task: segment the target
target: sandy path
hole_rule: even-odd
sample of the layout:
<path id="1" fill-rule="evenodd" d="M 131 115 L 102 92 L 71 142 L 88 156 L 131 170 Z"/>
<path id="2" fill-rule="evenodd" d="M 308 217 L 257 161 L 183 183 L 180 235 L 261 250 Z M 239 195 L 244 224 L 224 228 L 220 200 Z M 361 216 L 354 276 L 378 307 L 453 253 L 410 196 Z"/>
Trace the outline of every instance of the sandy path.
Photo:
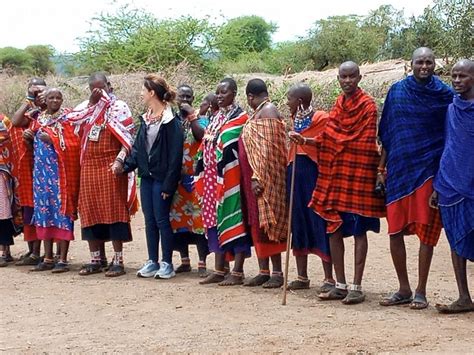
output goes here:
<path id="1" fill-rule="evenodd" d="M 388 249 L 388 241 L 384 235 L 370 235 L 365 287 L 368 299 L 364 304 L 348 307 L 337 302 L 323 303 L 317 300 L 315 289 L 289 294 L 288 306 L 281 306 L 280 291 L 235 287 L 199 286 L 196 272 L 165 281 L 136 279 L 134 273 L 146 256 L 145 249 L 143 219 L 139 214 L 133 221 L 135 241 L 127 246 L 125 253 L 128 274 L 118 279 L 105 279 L 103 274 L 81 277 L 76 273 L 78 266 L 88 258 L 86 243 L 78 240 L 71 247 L 71 255 L 74 271 L 61 275 L 29 273 L 26 268 L 10 266 L 0 270 L 0 352 L 11 353 L 117 352 L 138 353 L 163 352 L 417 352 L 473 352 L 474 314 L 457 316 L 440 316 L 431 305 L 428 310 L 416 312 L 404 307 L 386 309 L 378 305 L 380 294 L 392 291 L 397 284 Z M 439 246 L 435 251 L 428 296 L 433 304 L 456 298 L 455 283 L 450 261 L 448 244 L 443 236 Z M 408 241 L 410 274 L 416 276 L 416 259 L 417 241 L 411 237 Z M 321 278 L 320 261 L 315 257 L 310 258 L 310 277 L 314 287 Z M 256 259 L 250 259 L 246 266 L 246 276 L 253 276 L 257 272 Z M 17 255 L 26 248 L 18 238 L 12 252 Z M 469 265 L 471 285 L 474 285 L 474 264 Z M 352 269 L 352 253 L 348 253 L 348 270 Z M 293 260 L 289 275 L 296 276 Z M 196 253 L 192 246 L 192 258 L 195 267 Z M 352 249 L 352 241 L 347 241 L 347 250 Z M 209 265 L 213 265 L 213 257 L 209 258 Z"/>

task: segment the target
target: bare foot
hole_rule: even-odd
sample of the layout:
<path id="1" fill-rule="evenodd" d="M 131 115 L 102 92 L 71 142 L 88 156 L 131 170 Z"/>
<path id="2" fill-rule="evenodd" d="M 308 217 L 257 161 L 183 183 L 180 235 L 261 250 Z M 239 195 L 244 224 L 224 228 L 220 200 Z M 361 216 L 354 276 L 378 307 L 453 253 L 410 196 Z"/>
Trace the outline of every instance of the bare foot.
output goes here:
<path id="1" fill-rule="evenodd" d="M 223 274 L 214 272 L 210 274 L 206 277 L 206 278 L 199 282 L 199 284 L 203 285 L 217 283 L 223 282 L 225 278 Z"/>
<path id="2" fill-rule="evenodd" d="M 243 280 L 244 278 L 243 273 L 237 272 L 232 271 L 223 281 L 219 282 L 218 286 L 230 286 L 241 285 L 243 284 Z"/>

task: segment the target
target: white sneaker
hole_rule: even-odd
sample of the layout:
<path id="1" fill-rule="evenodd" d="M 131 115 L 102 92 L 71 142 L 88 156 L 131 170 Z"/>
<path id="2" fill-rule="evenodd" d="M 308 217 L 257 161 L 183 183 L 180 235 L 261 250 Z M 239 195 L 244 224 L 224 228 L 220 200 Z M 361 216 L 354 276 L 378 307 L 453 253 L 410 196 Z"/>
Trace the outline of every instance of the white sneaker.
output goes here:
<path id="1" fill-rule="evenodd" d="M 160 267 L 158 263 L 151 261 L 153 260 L 148 260 L 137 272 L 136 274 L 138 277 L 147 278 L 153 277 L 159 269 Z"/>
<path id="2" fill-rule="evenodd" d="M 172 278 L 176 276 L 173 265 L 163 261 L 160 263 L 160 267 L 159 270 L 155 273 L 154 278 L 157 279 L 168 279 Z"/>

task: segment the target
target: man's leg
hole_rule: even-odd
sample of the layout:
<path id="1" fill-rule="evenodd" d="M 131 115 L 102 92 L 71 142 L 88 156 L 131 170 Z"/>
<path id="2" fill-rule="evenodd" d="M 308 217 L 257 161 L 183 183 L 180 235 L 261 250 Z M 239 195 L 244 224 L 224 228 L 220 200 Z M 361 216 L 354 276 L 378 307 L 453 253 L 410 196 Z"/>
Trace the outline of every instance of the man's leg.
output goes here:
<path id="1" fill-rule="evenodd" d="M 392 235 L 390 237 L 390 250 L 392 258 L 393 263 L 396 271 L 399 282 L 399 288 L 398 293 L 403 297 L 411 297 L 412 293 L 409 281 L 407 269 L 406 256 L 406 250 L 405 246 L 403 232 L 398 234 Z"/>
<path id="2" fill-rule="evenodd" d="M 355 243 L 354 264 L 355 266 L 353 282 L 354 285 L 361 285 L 365 266 L 368 249 L 368 243 L 366 234 L 355 237 Z"/>
<path id="3" fill-rule="evenodd" d="M 259 270 L 259 274 L 253 278 L 248 281 L 244 282 L 244 286 L 251 287 L 261 286 L 262 285 L 266 282 L 270 280 L 270 258 L 258 258 Z"/>
<path id="4" fill-rule="evenodd" d="M 346 297 L 342 301 L 342 303 L 347 304 L 357 304 L 362 302 L 365 300 L 365 296 L 362 290 L 362 286 L 361 286 L 365 265 L 368 248 L 367 236 L 365 232 L 363 235 L 355 236 L 354 247 L 354 276 L 352 285 L 347 286 L 349 291 Z"/>
<path id="5" fill-rule="evenodd" d="M 416 289 L 416 294 L 426 295 L 426 288 L 432 259 L 434 247 L 421 243 L 420 242 L 419 257 L 419 276 L 418 285 Z"/>
<path id="6" fill-rule="evenodd" d="M 284 283 L 284 279 L 282 269 L 281 253 L 280 253 L 273 255 L 270 257 L 272 262 L 272 273 L 270 279 L 261 286 L 264 288 L 280 288 Z"/>
<path id="7" fill-rule="evenodd" d="M 327 292 L 320 293 L 318 297 L 323 300 L 337 300 L 344 299 L 347 294 L 347 287 L 345 273 L 345 268 L 344 259 L 345 249 L 342 231 L 342 227 L 334 233 L 329 236 L 331 256 L 332 260 L 336 277 L 336 287 L 332 289 Z"/>

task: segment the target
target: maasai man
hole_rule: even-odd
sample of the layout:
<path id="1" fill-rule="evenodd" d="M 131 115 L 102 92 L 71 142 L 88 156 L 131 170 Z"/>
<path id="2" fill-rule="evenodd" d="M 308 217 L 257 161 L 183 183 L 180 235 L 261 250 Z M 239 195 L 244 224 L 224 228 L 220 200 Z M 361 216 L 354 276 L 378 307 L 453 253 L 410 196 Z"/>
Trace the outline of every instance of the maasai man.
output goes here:
<path id="1" fill-rule="evenodd" d="M 452 101 L 453 91 L 434 75 L 435 57 L 431 50 L 423 47 L 415 50 L 412 57 L 413 74 L 393 85 L 387 94 L 380 124 L 379 133 L 383 148 L 381 161 L 378 167 L 378 184 L 385 184 L 386 193 L 388 232 L 390 236 L 390 247 L 392 258 L 399 281 L 399 290 L 380 301 L 380 305 L 387 306 L 410 303 L 411 309 L 423 309 L 427 307 L 426 286 L 434 247 L 438 242 L 442 227 L 439 212 L 429 206 L 429 198 L 433 191 L 432 180 L 437 171 L 444 144 L 444 126 L 447 107 Z M 420 238 L 418 284 L 413 299 L 407 271 L 404 235 L 416 234 Z M 385 165 L 386 169 L 386 182 L 384 177 Z"/>
<path id="2" fill-rule="evenodd" d="M 138 168 L 138 174 L 141 179 L 140 189 L 142 208 L 145 219 L 145 226 L 147 245 L 148 259 L 144 266 L 138 270 L 137 277 L 153 277 L 157 279 L 169 279 L 176 276 L 172 262 L 172 257 L 175 239 L 170 222 L 170 213 L 173 196 L 176 192 L 181 175 L 183 154 L 183 135 L 181 121 L 173 114 L 171 106 L 176 96 L 176 92 L 171 88 L 164 78 L 154 74 L 145 75 L 141 95 L 142 99 L 148 110 L 140 117 L 140 126 L 130 155 L 126 160 L 124 169 L 128 172 Z M 158 264 L 160 241 L 161 242 L 162 258 Z"/>
<path id="3" fill-rule="evenodd" d="M 210 252 L 215 252 L 215 271 L 199 283 L 202 284 L 217 283 L 222 286 L 243 285 L 243 267 L 245 258 L 250 256 L 251 241 L 244 224 L 241 203 L 240 181 L 241 179 L 240 166 L 238 158 L 238 140 L 243 126 L 248 119 L 248 114 L 234 101 L 237 93 L 237 85 L 234 79 L 226 78 L 219 83 L 217 90 L 217 99 L 220 110 L 211 120 L 206 130 L 198 156 L 198 161 L 196 169 L 196 190 L 200 197 L 203 214 L 203 222 L 206 229 Z M 233 271 L 225 278 L 225 261 L 235 259 Z"/>
<path id="4" fill-rule="evenodd" d="M 264 81 L 260 79 L 252 79 L 247 84 L 246 93 L 249 106 L 253 109 L 253 113 L 242 129 L 242 133 L 239 142 L 239 160 L 241 165 L 244 219 L 250 227 L 253 243 L 257 255 L 260 270 L 258 275 L 245 283 L 244 286 L 261 286 L 265 288 L 280 288 L 283 284 L 283 277 L 281 261 L 281 253 L 286 250 L 286 239 L 288 231 L 288 214 L 286 202 L 286 168 L 287 160 L 286 129 L 285 124 L 276 107 L 269 100 L 267 87 Z M 270 258 L 272 262 L 273 269 L 270 277 Z"/>
<path id="5" fill-rule="evenodd" d="M 0 114 L 0 253 L 0 267 L 4 267 L 13 261 L 10 251 L 10 247 L 14 242 L 13 237 L 21 232 L 21 212 L 16 191 L 17 185 L 17 180 L 13 174 L 15 161 L 14 161 L 12 144 L 10 136 L 11 122 L 5 115 Z"/>
<path id="6" fill-rule="evenodd" d="M 372 97 L 358 87 L 361 77 L 358 65 L 353 62 L 345 62 L 339 67 L 338 80 L 343 92 L 337 99 L 335 105 L 331 111 L 327 126 L 318 139 L 320 143 L 318 152 L 319 174 L 310 206 L 327 222 L 327 231 L 330 235 L 330 250 L 336 276 L 336 286 L 329 291 L 318 295 L 323 300 L 341 300 L 345 304 L 355 304 L 365 301 L 365 296 L 361 287 L 367 252 L 367 231 L 379 233 L 380 227 L 379 218 L 385 215 L 384 200 L 375 194 L 376 169 L 380 158 L 376 141 L 377 107 Z M 355 266 L 353 282 L 349 287 L 346 283 L 344 263 L 344 236 L 355 236 Z"/>
<path id="7" fill-rule="evenodd" d="M 29 82 L 25 101 L 15 113 L 12 118 L 12 123 L 11 136 L 14 156 L 17 163 L 15 166 L 15 174 L 18 179 L 18 196 L 23 215 L 23 229 L 24 239 L 28 244 L 28 252 L 15 264 L 20 266 L 27 265 L 37 265 L 40 261 L 40 252 L 41 242 L 36 235 L 36 229 L 31 223 L 33 212 L 33 145 L 34 133 L 28 128 L 36 119 L 41 112 L 46 109 L 44 97 L 44 91 L 46 87 L 46 82 L 40 78 L 32 78 Z"/>
<path id="8" fill-rule="evenodd" d="M 287 285 L 289 290 L 303 289 L 309 289 L 310 281 L 307 274 L 308 254 L 318 255 L 322 261 L 324 273 L 324 280 L 319 292 L 328 292 L 335 284 L 332 274 L 332 266 L 330 258 L 329 236 L 326 232 L 326 222 L 308 206 L 317 181 L 318 173 L 316 138 L 324 131 L 329 115 L 323 111 L 317 111 L 311 106 L 312 96 L 311 88 L 302 82 L 290 88 L 287 95 L 287 102 L 293 122 L 293 131 L 288 132 L 292 142 L 289 153 L 287 176 L 287 194 L 289 199 L 291 183 L 291 170 L 295 168 L 295 178 L 292 219 L 292 247 L 296 262 L 298 278 Z"/>
<path id="9" fill-rule="evenodd" d="M 181 255 L 181 265 L 175 269 L 176 273 L 190 272 L 192 270 L 190 262 L 188 244 L 195 244 L 197 249 L 199 258 L 198 271 L 200 277 L 207 277 L 206 258 L 209 253 L 207 241 L 204 234 L 204 228 L 198 198 L 194 188 L 194 158 L 196 155 L 209 120 L 205 114 L 208 108 L 196 115 L 192 106 L 194 99 L 194 93 L 192 88 L 188 85 L 182 85 L 178 87 L 176 100 L 179 110 L 175 115 L 177 120 L 182 124 L 184 132 L 183 160 L 180 183 L 174 196 L 171 208 L 171 226 L 175 235 L 175 244 Z"/>
<path id="10" fill-rule="evenodd" d="M 454 97 L 453 103 L 448 107 L 446 122 L 446 129 L 445 146 L 440 162 L 440 166 L 434 182 L 434 187 L 437 192 L 433 198 L 438 201 L 441 213 L 442 220 L 451 249 L 451 256 L 459 293 L 459 299 L 448 305 L 436 305 L 437 310 L 442 313 L 474 312 L 474 304 L 469 293 L 466 266 L 466 260 L 474 261 L 474 158 L 473 154 L 474 140 L 474 61 L 465 59 L 456 63 L 452 70 L 452 80 L 453 86 L 458 95 Z"/>
<path id="11" fill-rule="evenodd" d="M 115 254 L 113 258 L 113 262 L 105 276 L 113 277 L 125 274 L 123 263 L 123 243 L 132 240 L 130 225 L 130 216 L 137 211 L 136 189 L 135 180 L 132 174 L 122 176 L 121 171 L 125 159 L 133 144 L 134 123 L 130 110 L 125 102 L 119 100 L 113 95 L 111 86 L 104 74 L 96 73 L 89 77 L 90 99 L 75 108 L 76 117 L 71 112 L 68 116 L 80 130 L 82 138 L 81 151 L 81 167 L 79 201 L 78 209 L 81 221 L 82 233 L 82 238 L 88 241 L 91 258 L 91 262 L 80 269 L 79 275 L 88 275 L 100 272 L 107 263 L 103 258 L 104 243 L 111 240 Z"/>
<path id="12" fill-rule="evenodd" d="M 45 94 L 46 108 L 33 123 L 30 128 L 35 134 L 33 149 L 34 158 L 33 177 L 33 197 L 34 205 L 32 222 L 36 229 L 37 238 L 44 241 L 45 254 L 44 259 L 31 271 L 44 271 L 51 270 L 54 274 L 69 271 L 67 256 L 70 241 L 74 239 L 73 231 L 74 227 L 73 220 L 77 218 L 77 205 L 79 189 L 79 174 L 80 140 L 67 120 L 67 110 L 61 109 L 63 98 L 60 89 L 50 88 Z M 60 245 L 60 257 L 56 264 L 53 256 L 53 244 L 54 240 Z"/>

